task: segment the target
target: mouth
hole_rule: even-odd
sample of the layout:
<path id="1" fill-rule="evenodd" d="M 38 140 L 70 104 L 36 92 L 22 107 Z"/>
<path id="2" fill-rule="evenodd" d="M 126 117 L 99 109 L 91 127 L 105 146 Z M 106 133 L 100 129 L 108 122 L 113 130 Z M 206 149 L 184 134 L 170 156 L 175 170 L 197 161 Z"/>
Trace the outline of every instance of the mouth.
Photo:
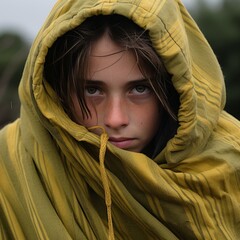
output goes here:
<path id="1" fill-rule="evenodd" d="M 122 149 L 127 149 L 131 147 L 133 143 L 133 141 L 136 139 L 132 138 L 128 138 L 120 137 L 121 138 L 110 137 L 109 140 L 111 143 L 117 147 L 121 148 Z"/>

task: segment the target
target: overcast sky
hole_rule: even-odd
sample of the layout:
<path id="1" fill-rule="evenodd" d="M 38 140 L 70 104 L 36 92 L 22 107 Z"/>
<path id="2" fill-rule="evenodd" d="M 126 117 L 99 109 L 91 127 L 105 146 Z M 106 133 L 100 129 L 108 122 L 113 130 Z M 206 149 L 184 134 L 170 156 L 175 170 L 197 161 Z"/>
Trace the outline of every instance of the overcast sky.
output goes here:
<path id="1" fill-rule="evenodd" d="M 30 41 L 35 37 L 37 33 L 54 4 L 57 0 L 1 0 L 0 9 L 0 32 L 7 30 L 13 30 L 19 32 L 23 35 Z M 197 0 L 182 0 L 187 8 L 191 8 Z M 220 0 L 211 0 L 211 2 L 216 2 Z"/>

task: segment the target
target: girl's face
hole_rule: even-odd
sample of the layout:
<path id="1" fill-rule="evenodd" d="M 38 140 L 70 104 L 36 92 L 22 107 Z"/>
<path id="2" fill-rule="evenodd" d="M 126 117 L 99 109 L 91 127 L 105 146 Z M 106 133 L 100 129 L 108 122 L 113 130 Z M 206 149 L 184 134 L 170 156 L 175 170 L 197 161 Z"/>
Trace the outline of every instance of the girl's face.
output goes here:
<path id="1" fill-rule="evenodd" d="M 76 95 L 72 95 L 78 123 L 88 128 L 95 126 L 100 126 L 104 127 L 109 137 L 109 141 L 114 145 L 120 148 L 136 152 L 141 152 L 151 141 L 159 128 L 161 117 L 160 104 L 147 79 L 145 79 L 138 67 L 135 55 L 130 51 L 125 50 L 115 43 L 106 34 L 92 45 L 89 60 L 88 74 L 86 83 L 85 92 L 86 103 L 92 116 L 83 118 L 82 112 L 78 103 Z M 99 134 L 99 130 L 91 130 L 97 134 Z"/>

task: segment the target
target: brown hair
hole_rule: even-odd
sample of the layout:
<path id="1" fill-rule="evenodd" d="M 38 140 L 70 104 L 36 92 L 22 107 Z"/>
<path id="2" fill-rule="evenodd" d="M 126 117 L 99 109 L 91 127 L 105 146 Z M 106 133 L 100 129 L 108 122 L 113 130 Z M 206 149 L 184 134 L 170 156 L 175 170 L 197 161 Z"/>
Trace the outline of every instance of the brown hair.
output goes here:
<path id="1" fill-rule="evenodd" d="M 133 51 L 136 57 L 138 66 L 144 77 L 148 79 L 161 104 L 160 105 L 165 111 L 165 115 L 161 123 L 160 130 L 161 139 L 158 143 L 157 152 L 164 147 L 166 143 L 173 135 L 176 131 L 177 125 L 177 113 L 179 105 L 178 96 L 172 84 L 171 79 L 164 66 L 160 58 L 153 47 L 147 31 L 144 30 L 130 20 L 120 15 L 99 15 L 87 19 L 78 27 L 66 33 L 58 39 L 49 50 L 45 63 L 44 74 L 46 79 L 57 93 L 64 109 L 73 120 L 76 120 L 74 107 L 72 99 L 72 92 L 76 93 L 83 116 L 84 117 L 89 117 L 90 113 L 85 101 L 84 92 L 88 66 L 88 58 L 90 51 L 91 45 L 106 32 L 112 40 L 127 50 Z"/>

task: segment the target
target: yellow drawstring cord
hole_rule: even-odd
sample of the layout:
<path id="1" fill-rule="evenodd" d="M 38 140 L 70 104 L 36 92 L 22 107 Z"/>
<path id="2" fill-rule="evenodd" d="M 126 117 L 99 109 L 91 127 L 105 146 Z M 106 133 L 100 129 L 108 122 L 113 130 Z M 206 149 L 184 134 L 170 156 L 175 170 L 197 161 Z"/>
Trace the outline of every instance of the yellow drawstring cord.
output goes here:
<path id="1" fill-rule="evenodd" d="M 107 213 L 108 223 L 109 233 L 108 238 L 109 240 L 113 240 L 115 239 L 114 234 L 113 224 L 112 217 L 112 211 L 111 207 L 112 203 L 111 199 L 111 195 L 108 178 L 104 163 L 106 150 L 107 146 L 108 136 L 104 128 L 99 126 L 89 128 L 89 130 L 100 128 L 104 131 L 103 132 L 100 137 L 100 147 L 99 156 L 100 166 L 100 170 L 103 186 L 105 197 L 105 202 L 107 209 Z"/>

